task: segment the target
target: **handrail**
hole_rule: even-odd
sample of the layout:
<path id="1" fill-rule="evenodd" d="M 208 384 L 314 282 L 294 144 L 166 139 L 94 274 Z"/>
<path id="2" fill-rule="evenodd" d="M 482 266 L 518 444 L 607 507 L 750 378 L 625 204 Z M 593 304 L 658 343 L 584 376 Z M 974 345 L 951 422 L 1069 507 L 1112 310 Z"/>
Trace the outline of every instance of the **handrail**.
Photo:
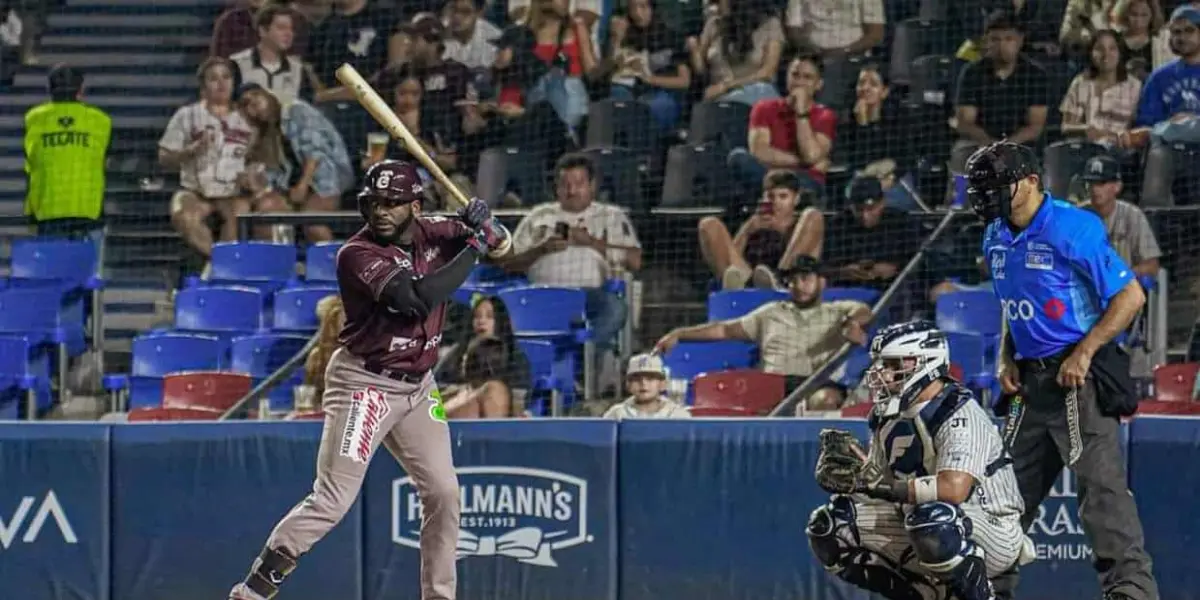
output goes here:
<path id="1" fill-rule="evenodd" d="M 871 309 L 870 320 L 874 321 L 890 301 L 896 292 L 920 263 L 931 246 L 945 231 L 953 220 L 960 215 L 966 216 L 972 214 L 958 211 L 948 211 L 905 266 L 893 280 Z M 851 343 L 843 343 L 836 353 L 781 401 L 768 415 L 772 417 L 791 416 L 795 405 L 804 399 L 816 389 L 827 382 L 827 377 L 846 357 L 852 349 Z"/>
<path id="2" fill-rule="evenodd" d="M 272 373 L 221 415 L 218 420 L 228 420 L 252 402 L 259 400 L 287 378 L 290 374 L 306 360 L 308 355 L 317 344 L 320 336 L 317 332 L 312 336 L 301 350 L 278 369 Z M 260 415 L 260 418 L 265 418 L 265 415 Z"/>

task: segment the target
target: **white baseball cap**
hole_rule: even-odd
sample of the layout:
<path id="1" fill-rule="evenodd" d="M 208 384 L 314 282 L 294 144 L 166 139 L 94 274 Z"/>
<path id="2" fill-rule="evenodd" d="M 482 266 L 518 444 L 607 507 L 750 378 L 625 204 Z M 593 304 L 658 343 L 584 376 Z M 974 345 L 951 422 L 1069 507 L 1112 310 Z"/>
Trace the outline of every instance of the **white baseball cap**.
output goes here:
<path id="1" fill-rule="evenodd" d="M 652 374 L 663 378 L 667 378 L 667 374 L 665 366 L 661 358 L 654 354 L 638 354 L 630 358 L 626 374 L 627 377 L 637 374 Z"/>

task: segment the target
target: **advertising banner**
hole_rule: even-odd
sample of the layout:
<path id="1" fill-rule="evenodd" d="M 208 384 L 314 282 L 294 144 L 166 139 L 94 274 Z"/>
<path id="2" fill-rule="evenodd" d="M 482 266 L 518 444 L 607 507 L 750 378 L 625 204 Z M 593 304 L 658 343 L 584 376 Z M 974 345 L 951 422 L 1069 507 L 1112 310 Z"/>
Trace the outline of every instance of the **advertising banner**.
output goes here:
<path id="1" fill-rule="evenodd" d="M 460 487 L 462 528 L 458 541 L 459 597 L 523 600 L 615 600 L 617 575 L 616 450 L 617 424 L 609 420 L 455 422 L 450 426 Z M 365 599 L 382 600 L 413 594 L 418 580 L 421 504 L 416 488 L 395 461 L 381 457 L 372 464 L 364 494 L 365 526 L 364 575 Z"/>
<path id="2" fill-rule="evenodd" d="M 1152 558 L 1160 596 L 1164 600 L 1200 600 L 1200 570 L 1190 551 L 1200 538 L 1200 516 L 1195 508 L 1200 487 L 1200 419 L 1192 417 L 1165 417 L 1149 416 L 1136 418 L 1130 425 L 1130 447 L 1129 458 L 1131 482 L 1143 526 L 1147 550 Z"/>
<path id="3" fill-rule="evenodd" d="M 112 472 L 113 532 L 113 600 L 209 600 L 225 598 L 231 586 L 245 576 L 275 523 L 311 490 L 321 423 L 308 422 L 270 423 L 230 422 L 218 423 L 161 424 L 157 423 L 120 425 L 113 428 Z M 356 503 L 340 524 L 304 558 L 286 584 L 286 598 L 298 600 L 360 599 L 361 503 Z"/>
<path id="4" fill-rule="evenodd" d="M 0 597 L 27 600 L 108 600 L 109 596 L 110 497 L 109 492 L 109 428 L 85 424 L 0 424 Z"/>

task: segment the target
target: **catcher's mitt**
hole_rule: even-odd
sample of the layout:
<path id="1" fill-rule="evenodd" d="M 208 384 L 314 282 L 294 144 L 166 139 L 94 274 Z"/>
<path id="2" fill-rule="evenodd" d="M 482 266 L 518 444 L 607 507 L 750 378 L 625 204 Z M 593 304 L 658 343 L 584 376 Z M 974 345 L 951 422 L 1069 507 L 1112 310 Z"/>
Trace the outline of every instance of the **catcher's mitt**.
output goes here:
<path id="1" fill-rule="evenodd" d="M 846 494 L 864 490 L 879 481 L 880 477 L 877 469 L 868 463 L 867 453 L 854 435 L 848 431 L 833 429 L 822 429 L 819 434 L 820 450 L 815 471 L 815 478 L 820 487 L 830 493 Z"/>

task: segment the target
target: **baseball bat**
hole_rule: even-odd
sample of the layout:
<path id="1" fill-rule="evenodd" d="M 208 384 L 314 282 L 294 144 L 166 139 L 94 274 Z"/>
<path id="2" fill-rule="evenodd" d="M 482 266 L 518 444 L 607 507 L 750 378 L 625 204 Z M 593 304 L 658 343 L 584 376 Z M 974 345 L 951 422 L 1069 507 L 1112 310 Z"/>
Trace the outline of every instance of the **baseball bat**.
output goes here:
<path id="1" fill-rule="evenodd" d="M 402 142 L 407 150 L 449 194 L 453 203 L 460 207 L 466 207 L 470 200 L 452 181 L 427 152 L 421 142 L 404 124 L 388 104 L 351 64 L 345 63 L 335 71 L 337 79 L 352 91 L 360 105 L 368 112 L 377 123 L 385 128 L 389 134 Z M 502 256 L 511 249 L 511 237 L 505 229 L 504 243 L 490 254 L 494 258 Z"/>

